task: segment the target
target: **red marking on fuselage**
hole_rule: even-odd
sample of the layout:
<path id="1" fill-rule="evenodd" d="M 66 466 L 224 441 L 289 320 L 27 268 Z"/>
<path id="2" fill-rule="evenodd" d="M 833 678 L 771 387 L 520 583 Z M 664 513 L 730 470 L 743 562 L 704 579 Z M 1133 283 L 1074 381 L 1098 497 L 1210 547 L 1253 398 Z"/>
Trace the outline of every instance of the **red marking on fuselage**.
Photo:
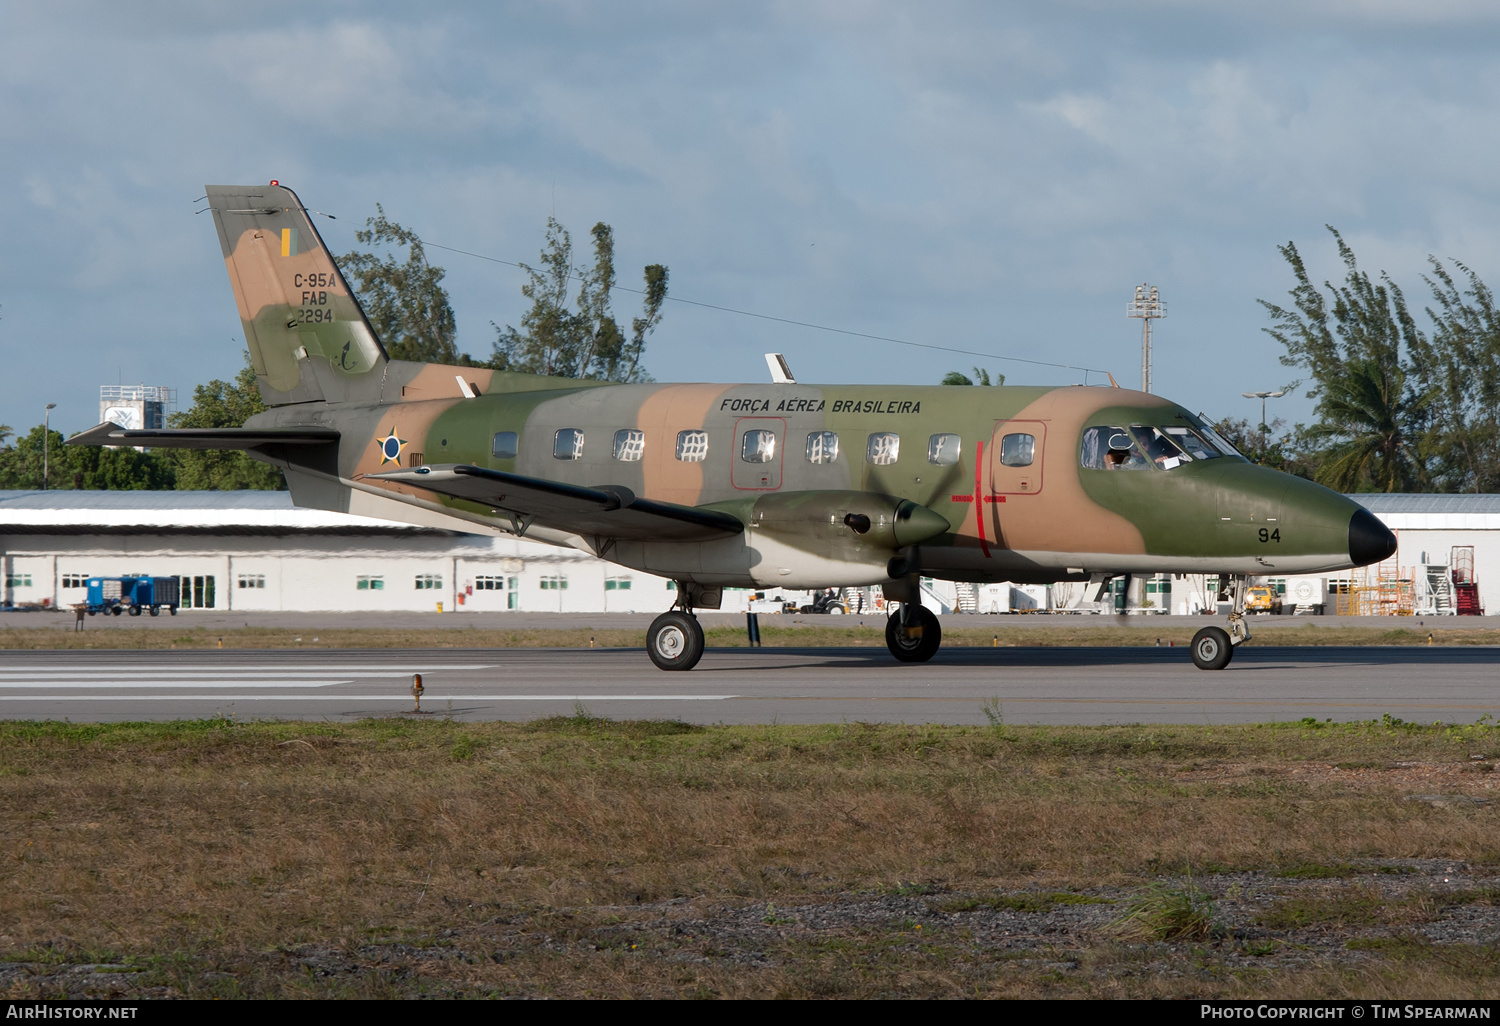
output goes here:
<path id="1" fill-rule="evenodd" d="M 976 503 L 976 521 L 982 553 L 986 558 L 990 558 L 990 553 L 984 530 L 984 515 L 983 511 L 981 479 L 982 475 L 984 442 L 977 442 L 976 461 L 976 477 L 973 495 Z"/>
<path id="2" fill-rule="evenodd" d="M 984 533 L 983 514 L 983 503 L 1005 502 L 1005 496 L 982 496 L 983 442 L 977 443 L 975 488 L 972 495 L 951 495 L 950 500 L 954 502 L 976 503 L 976 522 L 982 551 L 986 559 L 990 557 L 989 547 Z"/>

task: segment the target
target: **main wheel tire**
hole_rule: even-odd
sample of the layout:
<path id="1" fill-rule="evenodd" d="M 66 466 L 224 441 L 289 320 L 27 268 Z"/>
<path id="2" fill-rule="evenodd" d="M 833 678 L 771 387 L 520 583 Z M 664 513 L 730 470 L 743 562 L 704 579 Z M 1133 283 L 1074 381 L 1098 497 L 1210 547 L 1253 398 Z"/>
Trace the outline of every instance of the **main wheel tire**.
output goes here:
<path id="1" fill-rule="evenodd" d="M 141 616 L 141 607 L 137 605 L 132 605 L 129 610 L 129 615 L 134 616 Z"/>
<path id="2" fill-rule="evenodd" d="M 1233 658 L 1233 650 L 1228 633 L 1220 627 L 1204 627 L 1196 633 L 1191 643 L 1191 654 L 1194 664 L 1201 670 L 1222 670 Z"/>
<path id="3" fill-rule="evenodd" d="M 929 660 L 938 650 L 941 644 L 941 629 L 938 618 L 929 610 L 919 604 L 911 610 L 911 628 L 902 627 L 900 610 L 888 618 L 886 629 L 887 648 L 898 661 L 915 663 Z"/>
<path id="4" fill-rule="evenodd" d="M 648 630 L 647 643 L 648 654 L 658 669 L 679 671 L 692 669 L 702 657 L 704 646 L 704 633 L 695 616 L 673 609 L 655 619 Z"/>
<path id="5" fill-rule="evenodd" d="M 160 611 L 160 607 L 154 605 L 150 607 L 150 615 L 154 617 L 159 616 Z"/>
<path id="6" fill-rule="evenodd" d="M 173 616 L 177 615 L 178 607 L 176 606 L 169 606 L 169 614 Z"/>
<path id="7" fill-rule="evenodd" d="M 118 605 L 114 605 L 111 610 L 112 615 L 117 616 L 121 615 L 122 611 L 122 607 Z"/>

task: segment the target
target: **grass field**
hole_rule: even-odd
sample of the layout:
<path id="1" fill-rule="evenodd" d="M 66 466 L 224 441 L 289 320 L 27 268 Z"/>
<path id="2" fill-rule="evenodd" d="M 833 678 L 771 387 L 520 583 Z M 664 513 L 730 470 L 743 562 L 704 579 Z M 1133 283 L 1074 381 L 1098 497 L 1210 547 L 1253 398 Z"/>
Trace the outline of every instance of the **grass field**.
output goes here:
<path id="1" fill-rule="evenodd" d="M 644 648 L 645 631 L 612 629 L 494 630 L 476 628 L 299 630 L 255 627 L 213 630 L 114 626 L 78 632 L 54 628 L 0 629 L 0 650 L 55 650 L 114 649 L 118 650 L 230 648 L 243 649 L 344 648 L 416 648 L 615 647 Z M 1119 647 L 1189 644 L 1196 627 L 1135 628 L 1102 626 L 1034 627 L 1008 626 L 993 628 L 945 628 L 944 645 L 975 647 Z M 1282 646 L 1405 645 L 1445 645 L 1500 645 L 1500 629 L 1445 628 L 1430 631 L 1415 627 L 1322 627 L 1309 624 L 1298 627 L 1277 627 L 1261 630 L 1248 644 Z M 866 627 L 761 626 L 763 644 L 768 647 L 884 647 L 883 623 L 868 619 Z M 746 631 L 738 627 L 713 627 L 705 631 L 708 647 L 746 647 Z"/>
<path id="2" fill-rule="evenodd" d="M 1246 727 L 1015 728 L 992 706 L 988 728 L 841 725 L 701 728 L 673 722 L 608 722 L 586 713 L 523 725 L 400 718 L 346 724 L 204 722 L 106 725 L 0 722 L 0 992 L 12 997 L 77 995 L 164 996 L 1124 996 L 1495 997 L 1500 994 L 1500 834 L 1493 791 L 1500 733 L 1489 721 L 1462 727 L 1307 722 Z"/>

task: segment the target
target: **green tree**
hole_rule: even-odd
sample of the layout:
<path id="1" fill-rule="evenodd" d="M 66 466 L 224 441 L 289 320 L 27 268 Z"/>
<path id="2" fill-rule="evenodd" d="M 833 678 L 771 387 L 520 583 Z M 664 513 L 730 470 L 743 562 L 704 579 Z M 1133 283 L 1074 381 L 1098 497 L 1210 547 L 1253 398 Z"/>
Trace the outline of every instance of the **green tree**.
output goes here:
<path id="1" fill-rule="evenodd" d="M 1434 273 L 1424 279 L 1432 290 L 1435 306 L 1426 310 L 1434 323 L 1429 344 L 1417 352 L 1417 365 L 1434 404 L 1431 420 L 1432 473 L 1446 489 L 1485 492 L 1500 491 L 1500 315 L 1492 292 L 1470 267 L 1454 262 L 1461 282 L 1435 257 L 1428 257 Z"/>
<path id="2" fill-rule="evenodd" d="M 1315 479 L 1346 491 L 1375 489 L 1387 491 L 1430 486 L 1423 458 L 1432 411 L 1432 394 L 1423 374 L 1432 359 L 1429 341 L 1417 327 L 1401 288 L 1382 271 L 1377 281 L 1359 267 L 1354 253 L 1334 227 L 1328 225 L 1347 273 L 1339 286 L 1325 281 L 1321 290 L 1314 286 L 1294 242 L 1278 248 L 1295 275 L 1290 308 L 1260 300 L 1273 324 L 1264 330 L 1283 345 L 1282 364 L 1306 372 L 1319 421 L 1301 433 L 1314 448 Z"/>
<path id="3" fill-rule="evenodd" d="M 82 446 L 66 446 L 62 433 L 38 425 L 8 448 L 0 452 L 0 489 L 39 489 L 43 487 L 45 463 L 47 487 L 54 490 L 132 490 L 169 489 L 173 487 L 174 468 L 160 451 L 142 452 L 130 447 L 113 448 Z"/>
<path id="4" fill-rule="evenodd" d="M 286 489 L 284 476 L 278 468 L 252 459 L 243 451 L 175 449 L 158 451 L 175 467 L 175 487 L 185 490 L 233 490 L 238 489 L 277 490 Z M 246 352 L 244 365 L 232 383 L 217 379 L 195 387 L 193 406 L 171 416 L 171 428 L 212 428 L 241 427 L 250 416 L 265 410 L 256 381 L 255 372 Z"/>
<path id="5" fill-rule="evenodd" d="M 1314 478 L 1321 462 L 1316 445 L 1310 444 L 1305 435 L 1305 427 L 1286 434 L 1284 420 L 1275 417 L 1269 425 L 1256 425 L 1246 418 L 1227 418 L 1213 425 L 1216 431 L 1251 462 L 1309 479 Z"/>
<path id="6" fill-rule="evenodd" d="M 382 256 L 356 249 L 338 258 L 342 270 L 349 277 L 366 315 L 391 359 L 456 364 L 462 360 L 456 349 L 456 320 L 446 291 L 441 284 L 446 270 L 429 262 L 418 234 L 387 218 L 377 202 L 377 216 L 367 219 L 366 227 L 356 233 L 356 239 L 365 246 L 392 245 L 407 249 L 404 261 L 388 251 Z"/>
<path id="7" fill-rule="evenodd" d="M 532 302 L 519 327 L 493 325 L 497 333 L 489 365 L 497 369 L 536 374 L 626 382 L 652 380 L 641 365 L 647 338 L 660 322 L 668 288 L 669 269 L 659 264 L 645 266 L 642 316 L 632 319 L 630 335 L 626 335 L 611 312 L 611 293 L 616 284 L 613 230 L 601 221 L 590 231 L 594 244 L 594 266 L 586 269 L 574 268 L 571 235 L 555 218 L 549 218 L 539 267 L 521 265 L 529 277 L 521 292 Z M 569 297 L 574 279 L 579 282 L 574 309 L 570 308 Z"/>
<path id="8" fill-rule="evenodd" d="M 993 382 L 987 369 L 976 367 L 971 368 L 974 373 L 973 379 L 959 371 L 949 371 L 939 383 L 946 386 L 972 386 L 977 384 L 984 386 L 1002 386 L 1005 382 L 1005 375 L 997 373 Z"/>
<path id="9" fill-rule="evenodd" d="M 1428 396 L 1412 392 L 1407 386 L 1407 372 L 1403 367 L 1366 358 L 1351 360 L 1328 381 L 1320 402 L 1324 420 L 1305 432 L 1312 441 L 1325 440 L 1330 444 L 1322 448 L 1317 476 L 1318 481 L 1345 492 L 1371 489 L 1386 492 L 1421 490 L 1429 483 L 1418 440 L 1411 433 L 1423 424 Z"/>

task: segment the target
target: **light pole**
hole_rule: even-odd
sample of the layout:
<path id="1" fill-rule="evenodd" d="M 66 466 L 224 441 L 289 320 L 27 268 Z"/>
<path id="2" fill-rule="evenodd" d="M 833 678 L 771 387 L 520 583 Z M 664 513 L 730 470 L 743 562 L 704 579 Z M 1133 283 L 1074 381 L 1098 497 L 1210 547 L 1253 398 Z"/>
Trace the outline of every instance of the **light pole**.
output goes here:
<path id="1" fill-rule="evenodd" d="M 1248 398 L 1259 398 L 1262 403 L 1262 415 L 1260 429 L 1263 435 L 1268 434 L 1268 427 L 1266 421 L 1266 399 L 1271 398 L 1278 398 L 1286 395 L 1285 390 L 1275 391 L 1243 392 L 1242 396 Z"/>
<path id="2" fill-rule="evenodd" d="M 44 476 L 42 490 L 47 490 L 48 486 L 49 472 L 50 440 L 50 411 L 56 407 L 56 403 L 48 403 L 45 408 L 44 417 Z"/>
<path id="3" fill-rule="evenodd" d="M 1133 299 L 1127 305 L 1127 317 L 1143 319 L 1142 358 L 1142 391 L 1149 392 L 1151 385 L 1151 320 L 1163 318 L 1167 315 L 1167 304 L 1159 298 L 1159 289 L 1146 283 L 1136 287 Z"/>

